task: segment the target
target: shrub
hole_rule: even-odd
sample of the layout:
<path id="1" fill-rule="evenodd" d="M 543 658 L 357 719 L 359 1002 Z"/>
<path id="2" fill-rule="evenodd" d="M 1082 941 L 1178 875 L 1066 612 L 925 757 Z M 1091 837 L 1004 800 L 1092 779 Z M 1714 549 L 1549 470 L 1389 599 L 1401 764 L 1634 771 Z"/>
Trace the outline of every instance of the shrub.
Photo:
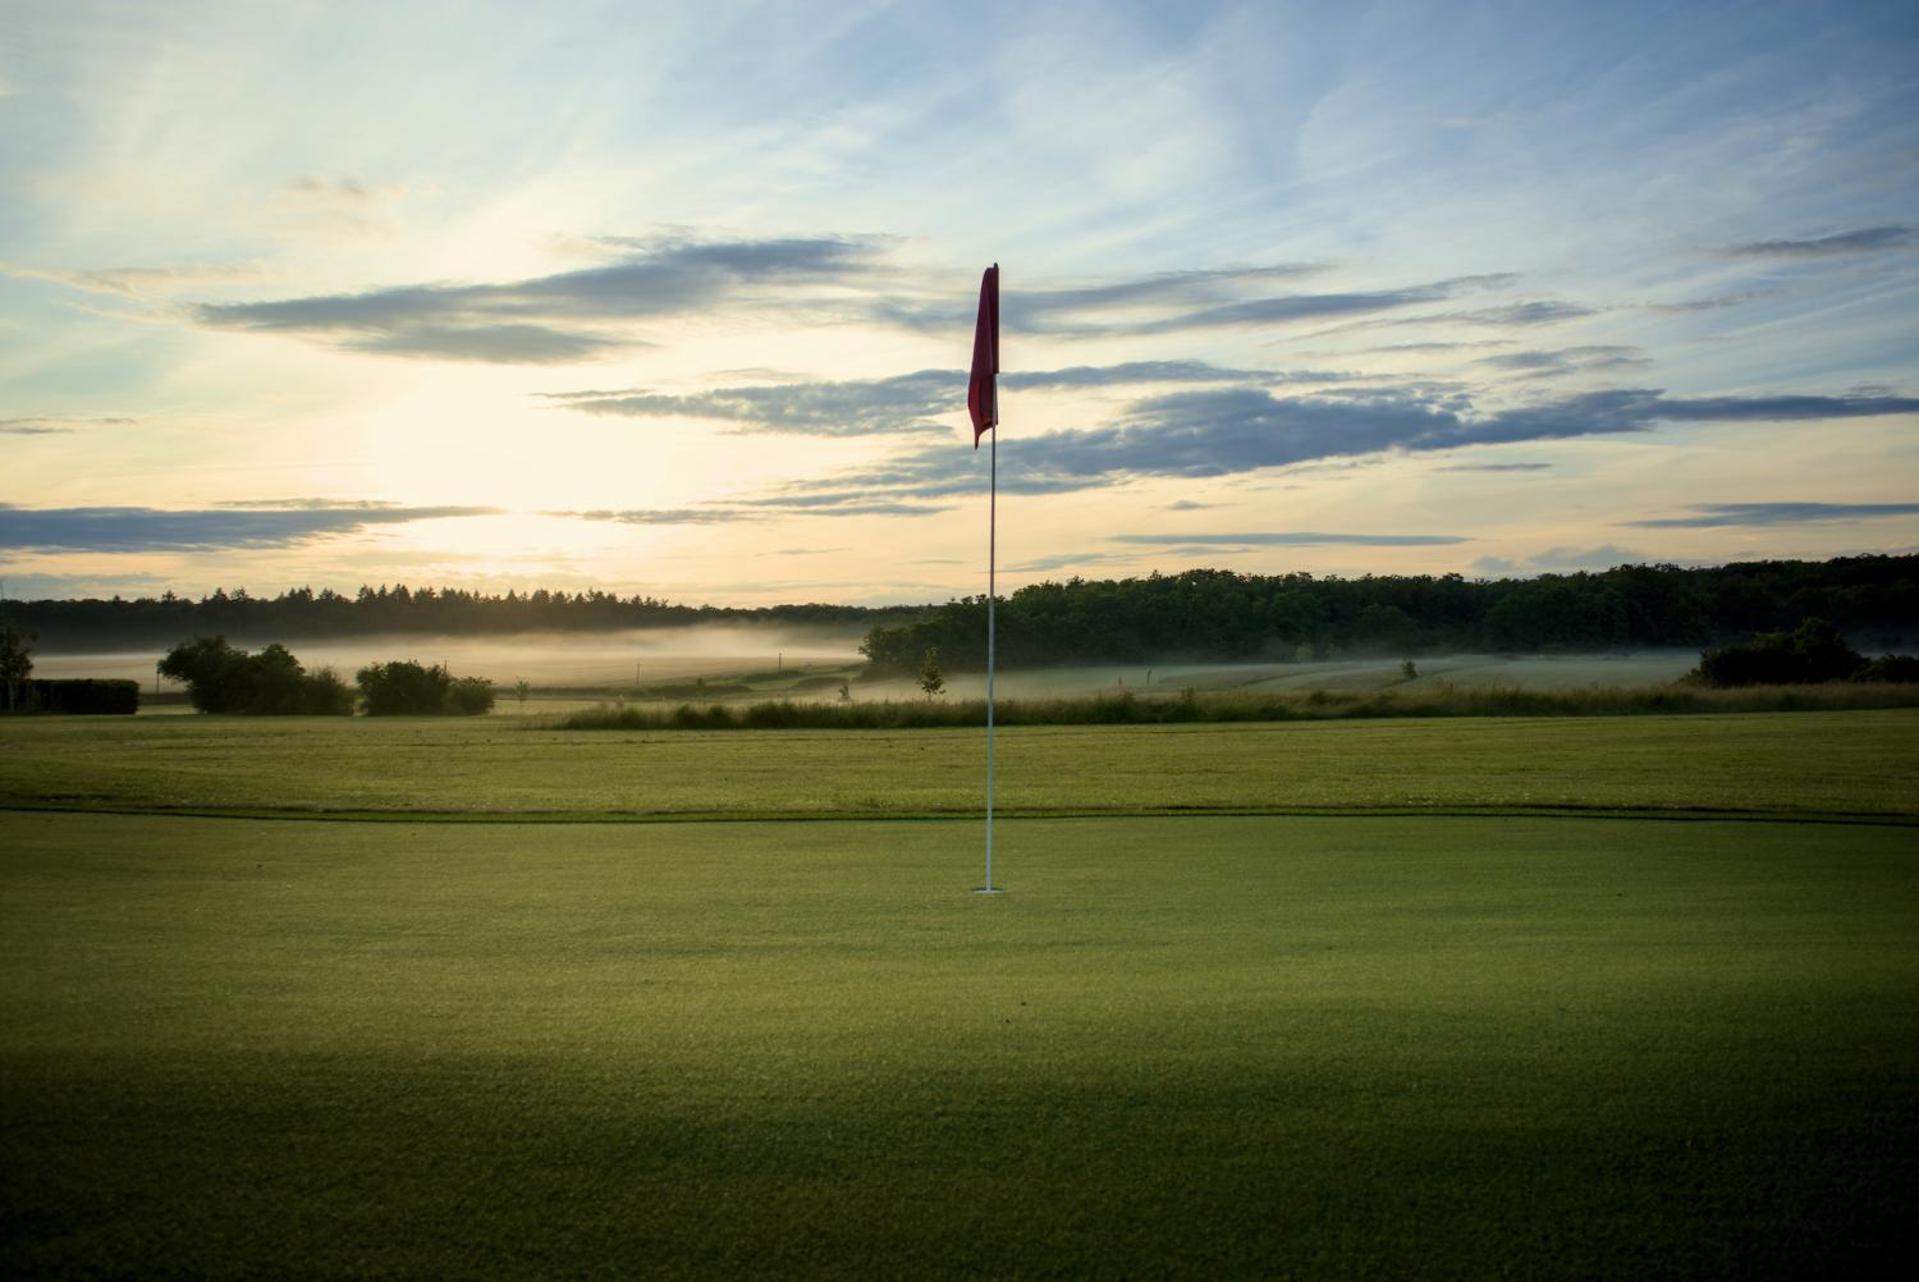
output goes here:
<path id="1" fill-rule="evenodd" d="M 451 679 L 443 665 L 427 667 L 413 661 L 396 661 L 369 665 L 357 671 L 356 678 L 368 715 L 439 715 L 446 706 Z"/>
<path id="2" fill-rule="evenodd" d="M 1919 656 L 1887 654 L 1869 662 L 1855 674 L 1854 679 L 1860 682 L 1903 684 L 1919 683 Z"/>
<path id="3" fill-rule="evenodd" d="M 451 715 L 481 715 L 491 711 L 495 703 L 495 693 L 490 680 L 477 677 L 464 677 L 453 680 L 447 691 L 444 711 Z"/>
<path id="4" fill-rule="evenodd" d="M 15 699 L 10 710 L 25 713 L 35 712 L 80 715 L 131 715 L 138 711 L 139 695 L 138 683 L 124 679 L 31 679 L 16 683 Z"/>
<path id="5" fill-rule="evenodd" d="M 1792 633 L 1777 632 L 1761 634 L 1749 642 L 1706 650 L 1695 673 L 1705 684 L 1722 687 L 1761 685 L 1808 684 L 1849 678 L 1866 666 L 1864 658 L 1850 648 L 1832 624 L 1821 618 L 1808 618 Z"/>
<path id="6" fill-rule="evenodd" d="M 348 715 L 352 710 L 351 695 L 329 668 L 310 676 L 284 645 L 270 644 L 257 653 L 234 649 L 220 636 L 197 638 L 174 646 L 156 666 L 161 675 L 186 683 L 191 704 L 201 712 L 270 715 L 315 714 Z"/>

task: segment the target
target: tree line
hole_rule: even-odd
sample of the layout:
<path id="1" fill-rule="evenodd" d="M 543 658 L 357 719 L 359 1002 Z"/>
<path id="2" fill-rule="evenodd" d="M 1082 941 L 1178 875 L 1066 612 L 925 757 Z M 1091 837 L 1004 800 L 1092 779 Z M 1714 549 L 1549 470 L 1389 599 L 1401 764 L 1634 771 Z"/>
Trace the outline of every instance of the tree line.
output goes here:
<path id="1" fill-rule="evenodd" d="M 401 586 L 361 586 L 355 594 L 298 586 L 271 597 L 219 589 L 196 600 L 167 592 L 155 597 L 0 602 L 0 619 L 39 636 L 43 649 L 70 650 L 110 645 L 165 645 L 182 636 L 311 639 L 384 634 L 486 635 L 550 630 L 596 631 L 717 624 L 763 624 L 852 630 L 905 620 L 920 611 L 915 606 L 884 609 L 814 603 L 748 608 L 679 605 L 643 595 L 625 596 L 594 590 L 575 592 L 540 590 L 493 595 L 453 588 Z"/>
<path id="2" fill-rule="evenodd" d="M 1156 659 L 1301 661 L 1341 656 L 1484 652 L 1595 652 L 1631 648 L 1700 647 L 1793 628 L 1809 617 L 1823 618 L 1851 633 L 1877 630 L 1888 641 L 1919 627 L 1919 556 L 1861 556 L 1822 561 L 1762 561 L 1703 568 L 1658 564 L 1526 579 L 1470 580 L 1460 575 L 1321 577 L 1301 573 L 1267 576 L 1208 569 L 1119 580 L 1072 579 L 1023 587 L 998 603 L 997 658 L 1007 667 L 1148 662 Z M 985 664 L 987 612 L 983 595 L 954 600 L 917 618 L 871 628 L 860 649 L 877 670 L 913 674 L 933 649 L 948 670 L 979 669 Z"/>

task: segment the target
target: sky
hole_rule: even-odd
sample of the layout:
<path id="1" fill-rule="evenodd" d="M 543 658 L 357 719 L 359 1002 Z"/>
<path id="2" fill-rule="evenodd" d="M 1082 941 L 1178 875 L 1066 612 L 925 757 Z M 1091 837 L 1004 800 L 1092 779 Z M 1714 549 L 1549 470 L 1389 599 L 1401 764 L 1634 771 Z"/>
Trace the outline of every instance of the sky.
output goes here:
<path id="1" fill-rule="evenodd" d="M 729 3 L 0 2 L 0 579 L 15 598 L 393 585 L 616 591 L 700 604 L 932 602 L 985 591 L 989 450 L 973 451 L 964 395 L 980 271 L 1002 266 L 998 586 L 1217 566 L 1247 573 L 1533 575 L 1645 561 L 1694 563 L 1919 549 L 1919 6 L 1899 3 Z"/>

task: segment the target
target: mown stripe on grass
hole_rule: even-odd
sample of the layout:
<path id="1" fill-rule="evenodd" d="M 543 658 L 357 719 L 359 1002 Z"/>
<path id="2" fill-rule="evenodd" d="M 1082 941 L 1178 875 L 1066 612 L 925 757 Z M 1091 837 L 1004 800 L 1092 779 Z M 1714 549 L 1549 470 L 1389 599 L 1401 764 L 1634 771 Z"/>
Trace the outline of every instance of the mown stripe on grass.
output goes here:
<path id="1" fill-rule="evenodd" d="M 0 812 L 219 819 L 370 823 L 577 824 L 647 824 L 913 822 L 960 823 L 982 821 L 981 810 L 719 810 L 509 811 L 465 810 L 281 808 L 194 806 L 172 807 L 13 800 L 0 804 Z M 1649 806 L 1643 807 L 1500 804 L 1480 807 L 1450 804 L 1441 806 L 1178 806 L 1122 808 L 996 808 L 996 818 L 1026 820 L 1210 818 L 1233 817 L 1363 818 L 1484 818 L 1603 819 L 1675 822 L 1738 822 L 1919 828 L 1919 815 L 1909 813 L 1740 808 Z"/>

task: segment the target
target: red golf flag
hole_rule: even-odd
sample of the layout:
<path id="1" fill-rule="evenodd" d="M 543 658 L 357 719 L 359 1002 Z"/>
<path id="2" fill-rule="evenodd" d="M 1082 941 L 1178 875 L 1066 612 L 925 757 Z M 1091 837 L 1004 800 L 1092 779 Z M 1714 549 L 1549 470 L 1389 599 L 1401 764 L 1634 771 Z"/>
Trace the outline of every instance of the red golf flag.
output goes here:
<path id="1" fill-rule="evenodd" d="M 967 402 L 975 433 L 975 450 L 984 432 L 998 424 L 996 376 L 999 370 L 999 292 L 998 267 L 996 263 L 983 273 Z"/>

